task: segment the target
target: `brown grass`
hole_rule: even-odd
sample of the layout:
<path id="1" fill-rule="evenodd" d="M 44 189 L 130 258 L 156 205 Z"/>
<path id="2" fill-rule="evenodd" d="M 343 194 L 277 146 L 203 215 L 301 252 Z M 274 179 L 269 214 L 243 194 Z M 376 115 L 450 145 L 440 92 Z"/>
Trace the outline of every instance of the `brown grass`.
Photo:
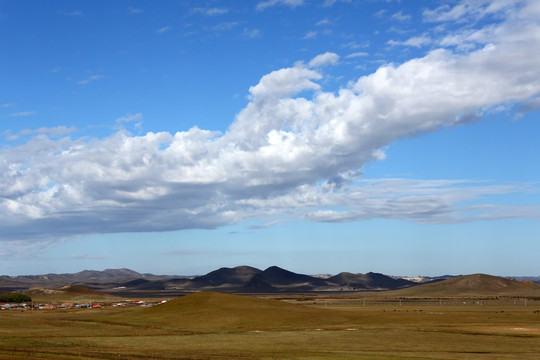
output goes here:
<path id="1" fill-rule="evenodd" d="M 540 309 L 540 301 L 529 300 L 526 307 L 523 300 L 490 300 L 479 303 L 454 299 L 442 301 L 426 299 L 401 301 L 401 307 L 398 299 L 368 299 L 365 304 L 362 298 L 313 298 L 289 303 L 275 300 L 217 294 L 194 294 L 150 309 L 136 308 L 64 311 L 0 311 L 0 359 L 157 359 L 427 359 L 540 359 L 540 314 L 534 314 L 534 310 Z"/>

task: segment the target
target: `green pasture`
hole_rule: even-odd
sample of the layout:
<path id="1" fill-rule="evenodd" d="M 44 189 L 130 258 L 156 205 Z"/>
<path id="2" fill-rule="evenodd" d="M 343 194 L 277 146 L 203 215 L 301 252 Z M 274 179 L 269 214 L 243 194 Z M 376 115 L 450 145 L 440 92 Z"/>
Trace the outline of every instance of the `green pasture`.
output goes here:
<path id="1" fill-rule="evenodd" d="M 540 307 L 540 300 L 510 299 L 487 299 L 481 300 L 457 299 L 368 299 L 349 297 L 319 297 L 277 300 L 218 294 L 194 294 L 151 308 L 140 307 L 100 309 L 15 311 L 10 310 L 0 311 L 0 360 L 37 359 L 244 359 L 461 359 L 540 359 L 540 314 L 534 314 Z"/>

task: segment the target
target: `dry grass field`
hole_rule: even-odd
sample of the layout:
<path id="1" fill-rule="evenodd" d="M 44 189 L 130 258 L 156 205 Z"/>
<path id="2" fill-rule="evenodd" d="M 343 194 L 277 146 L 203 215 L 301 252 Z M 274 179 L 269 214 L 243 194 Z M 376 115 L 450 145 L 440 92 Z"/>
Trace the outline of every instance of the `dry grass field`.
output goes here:
<path id="1" fill-rule="evenodd" d="M 343 297 L 326 297 L 316 296 L 281 300 L 198 292 L 152 308 L 131 307 L 127 308 L 17 311 L 7 310 L 0 312 L 0 360 L 42 359 L 257 359 L 532 359 L 540 359 L 540 314 L 533 313 L 540 308 L 540 301 L 529 299 L 496 298 L 477 300 L 452 298 L 442 299 L 418 299 Z"/>

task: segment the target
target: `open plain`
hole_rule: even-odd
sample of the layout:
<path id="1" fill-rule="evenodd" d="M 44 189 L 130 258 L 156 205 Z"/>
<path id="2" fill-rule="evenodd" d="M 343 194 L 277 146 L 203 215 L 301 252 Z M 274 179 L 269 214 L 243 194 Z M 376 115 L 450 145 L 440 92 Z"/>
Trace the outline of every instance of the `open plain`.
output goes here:
<path id="1" fill-rule="evenodd" d="M 208 293 L 196 293 L 172 300 L 167 303 L 149 308 L 135 307 L 100 309 L 12 310 L 0 311 L 0 358 L 7 360 L 38 359 L 253 359 L 528 359 L 539 359 L 540 352 L 540 300 L 536 298 L 500 297 L 434 298 L 383 297 L 376 294 L 321 295 L 316 294 L 269 298 Z"/>

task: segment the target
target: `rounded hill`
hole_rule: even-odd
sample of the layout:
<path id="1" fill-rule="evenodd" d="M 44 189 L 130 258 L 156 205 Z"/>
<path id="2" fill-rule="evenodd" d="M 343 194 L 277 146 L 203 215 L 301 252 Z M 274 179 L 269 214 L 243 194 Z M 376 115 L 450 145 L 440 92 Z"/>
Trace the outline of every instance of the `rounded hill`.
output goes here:
<path id="1" fill-rule="evenodd" d="M 419 296 L 540 296 L 540 285 L 529 282 L 523 282 L 495 276 L 484 274 L 472 274 L 451 278 L 444 280 L 420 285 L 396 291 L 388 292 L 388 295 Z"/>
<path id="2" fill-rule="evenodd" d="M 158 306 L 128 314 L 117 314 L 116 317 L 122 317 L 127 323 L 132 323 L 175 328 L 179 330 L 190 331 L 233 331 L 256 330 L 287 329 L 303 328 L 307 327 L 334 326 L 352 321 L 350 314 L 336 310 L 311 308 L 307 306 L 287 303 L 277 300 L 209 292 L 202 292 L 187 295 Z"/>

